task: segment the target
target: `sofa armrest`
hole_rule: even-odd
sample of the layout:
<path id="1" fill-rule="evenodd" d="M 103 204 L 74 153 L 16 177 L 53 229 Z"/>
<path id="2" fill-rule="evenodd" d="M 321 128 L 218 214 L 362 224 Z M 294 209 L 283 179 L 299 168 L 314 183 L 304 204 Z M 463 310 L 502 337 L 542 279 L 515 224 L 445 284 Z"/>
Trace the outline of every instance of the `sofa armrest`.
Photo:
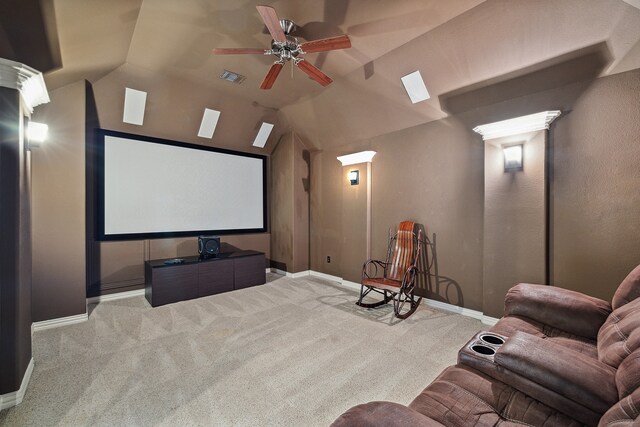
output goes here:
<path id="1" fill-rule="evenodd" d="M 595 339 L 599 330 L 611 312 L 611 307 L 608 302 L 577 292 L 552 286 L 521 283 L 511 288 L 507 293 L 505 299 L 505 315 L 517 315 L 529 318 L 542 323 L 573 334 L 591 339 Z"/>
<path id="2" fill-rule="evenodd" d="M 442 424 L 406 406 L 391 402 L 378 401 L 365 404 L 358 405 L 349 409 L 334 421 L 330 427 L 398 427 L 411 426 L 434 427 L 444 427 Z"/>
<path id="3" fill-rule="evenodd" d="M 522 332 L 516 332 L 497 351 L 494 359 L 496 364 L 536 383 L 549 390 L 602 414 L 618 400 L 618 394 L 615 381 L 615 369 L 597 360 L 547 340 Z"/>

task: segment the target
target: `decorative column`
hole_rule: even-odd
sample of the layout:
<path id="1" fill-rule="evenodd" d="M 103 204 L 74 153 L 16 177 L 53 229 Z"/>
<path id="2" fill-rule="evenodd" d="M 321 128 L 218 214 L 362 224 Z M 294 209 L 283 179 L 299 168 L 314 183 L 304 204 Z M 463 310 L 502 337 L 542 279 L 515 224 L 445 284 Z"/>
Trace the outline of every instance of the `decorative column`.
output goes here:
<path id="1" fill-rule="evenodd" d="M 26 148 L 25 130 L 25 116 L 29 117 L 36 106 L 49 101 L 42 74 L 25 65 L 0 58 L 0 410 L 19 404 L 23 399 L 33 366 L 31 347 L 31 229 L 30 202 L 30 155 Z"/>
<path id="2" fill-rule="evenodd" d="M 342 256 L 340 260 L 340 269 L 343 280 L 356 283 L 360 282 L 362 263 L 371 256 L 371 215 L 372 201 L 371 164 L 375 151 L 365 151 L 337 157 L 342 164 L 343 177 L 342 194 Z M 365 246 L 361 246 L 361 242 L 365 242 Z"/>
<path id="3" fill-rule="evenodd" d="M 508 289 L 520 282 L 545 283 L 547 279 L 549 253 L 548 246 L 548 168 L 546 158 L 547 132 L 552 121 L 560 115 L 560 111 L 549 111 L 479 126 L 473 130 L 482 134 L 485 145 L 483 271 L 483 313 L 498 318 L 502 317 L 504 297 Z"/>

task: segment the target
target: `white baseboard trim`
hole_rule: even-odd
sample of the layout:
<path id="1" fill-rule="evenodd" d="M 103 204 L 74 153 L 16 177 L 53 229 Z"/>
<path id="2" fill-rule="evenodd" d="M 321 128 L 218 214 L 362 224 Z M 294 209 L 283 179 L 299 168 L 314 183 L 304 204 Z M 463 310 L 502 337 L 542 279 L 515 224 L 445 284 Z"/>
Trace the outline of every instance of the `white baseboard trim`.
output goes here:
<path id="1" fill-rule="evenodd" d="M 79 323 L 83 322 L 88 320 L 88 315 L 86 312 L 81 314 L 59 318 L 36 322 L 32 323 L 32 330 L 35 332 L 48 329 Z"/>
<path id="2" fill-rule="evenodd" d="M 489 326 L 493 326 L 497 323 L 499 319 L 494 317 L 487 316 L 483 313 L 479 311 L 461 307 L 446 303 L 429 299 L 423 298 L 423 303 L 427 305 L 432 307 L 437 308 L 470 317 L 479 320 L 484 324 Z"/>
<path id="3" fill-rule="evenodd" d="M 145 296 L 145 289 L 139 289 L 135 290 L 110 294 L 87 298 L 87 304 L 93 304 L 101 302 L 110 301 L 141 296 Z"/>
<path id="4" fill-rule="evenodd" d="M 310 275 L 310 270 L 307 270 L 299 272 L 293 273 L 282 270 L 272 267 L 266 271 L 270 272 L 275 273 L 282 275 L 283 275 L 289 278 L 295 278 L 306 277 Z"/>
<path id="5" fill-rule="evenodd" d="M 324 279 L 338 282 L 342 282 L 342 278 L 335 276 L 311 270 L 310 269 L 309 274 L 312 276 L 318 277 Z"/>
<path id="6" fill-rule="evenodd" d="M 425 304 L 432 307 L 459 314 L 479 320 L 482 320 L 483 313 L 479 311 L 457 306 L 452 304 L 446 303 L 439 301 L 423 298 L 423 304 Z"/>
<path id="7" fill-rule="evenodd" d="M 305 270 L 307 271 L 303 271 L 294 273 L 287 273 L 287 276 L 293 278 L 306 277 L 310 275 L 310 271 L 309 270 Z"/>
<path id="8" fill-rule="evenodd" d="M 349 281 L 343 279 L 342 281 L 341 279 L 341 284 L 344 286 L 355 290 L 360 291 L 361 287 L 362 286 L 358 283 L 353 282 Z"/>
<path id="9" fill-rule="evenodd" d="M 287 276 L 291 274 L 292 273 L 285 272 L 287 271 L 282 270 L 272 267 L 270 269 L 270 272 L 282 275 L 289 277 L 291 276 Z"/>
<path id="10" fill-rule="evenodd" d="M 495 325 L 499 320 L 498 318 L 487 316 L 483 314 L 481 321 L 483 324 L 491 326 Z"/>
<path id="11" fill-rule="evenodd" d="M 422 303 L 432 307 L 459 314 L 479 320 L 486 325 L 493 326 L 500 320 L 497 318 L 484 315 L 483 312 L 458 306 L 444 302 L 423 298 Z M 345 280 L 339 277 L 330 275 L 312 270 L 310 270 L 308 275 L 319 277 L 321 278 L 338 282 L 347 287 L 356 290 L 360 290 L 361 284 Z"/>
<path id="12" fill-rule="evenodd" d="M 342 285 L 346 287 L 360 291 L 361 285 L 357 283 L 342 279 L 342 278 L 335 276 L 319 272 L 313 270 L 309 270 L 309 275 L 317 277 L 324 279 L 338 282 Z"/>
<path id="13" fill-rule="evenodd" d="M 0 410 L 4 410 L 17 405 L 23 401 L 30 379 L 34 366 L 34 360 L 35 359 L 31 358 L 22 380 L 19 390 L 1 395 L 0 396 Z"/>

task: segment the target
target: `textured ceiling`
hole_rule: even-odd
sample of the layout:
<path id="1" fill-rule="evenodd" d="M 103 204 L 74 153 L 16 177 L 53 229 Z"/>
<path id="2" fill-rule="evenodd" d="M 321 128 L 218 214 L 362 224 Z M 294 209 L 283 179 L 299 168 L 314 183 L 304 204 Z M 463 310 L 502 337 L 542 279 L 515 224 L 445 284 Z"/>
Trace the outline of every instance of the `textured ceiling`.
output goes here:
<path id="1" fill-rule="evenodd" d="M 270 2 L 250 0 L 53 0 L 63 67 L 45 75 L 50 90 L 84 78 L 95 83 L 116 69 L 121 73 L 134 69 L 185 82 L 196 91 L 208 91 L 242 99 L 251 104 L 278 110 L 283 121 L 317 147 L 356 141 L 445 117 L 449 113 L 440 105 L 447 96 L 469 87 L 486 87 L 507 76 L 537 71 L 543 63 L 560 62 L 585 49 L 599 45 L 607 61 L 598 71 L 602 75 L 640 68 L 640 10 L 622 0 L 306 0 L 282 0 Z M 300 28 L 294 35 L 305 41 L 349 33 L 353 48 L 346 50 L 309 55 L 305 57 L 335 80 L 328 88 L 323 88 L 295 68 L 292 78 L 289 64 L 285 68 L 271 91 L 260 91 L 258 87 L 274 58 L 260 55 L 213 56 L 211 50 L 217 47 L 269 47 L 271 40 L 254 6 L 265 3 L 272 5 L 281 17 L 294 20 Z M 420 69 L 432 99 L 412 106 L 400 82 L 400 76 Z M 244 84 L 236 85 L 216 78 L 224 68 L 248 76 Z M 567 73 L 567 67 L 558 67 L 543 76 L 551 81 L 568 81 L 550 73 Z"/>

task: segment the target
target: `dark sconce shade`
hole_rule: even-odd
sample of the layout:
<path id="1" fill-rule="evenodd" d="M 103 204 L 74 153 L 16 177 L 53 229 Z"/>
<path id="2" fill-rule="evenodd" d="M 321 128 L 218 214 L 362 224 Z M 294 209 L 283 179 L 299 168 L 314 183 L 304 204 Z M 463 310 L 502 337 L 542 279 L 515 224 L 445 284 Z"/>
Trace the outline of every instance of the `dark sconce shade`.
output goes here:
<path id="1" fill-rule="evenodd" d="M 503 147 L 504 163 L 504 172 L 514 172 L 523 170 L 523 144 L 514 145 Z"/>
<path id="2" fill-rule="evenodd" d="M 349 180 L 351 185 L 358 185 L 359 183 L 359 171 L 357 170 L 353 170 L 349 172 L 348 177 Z"/>

